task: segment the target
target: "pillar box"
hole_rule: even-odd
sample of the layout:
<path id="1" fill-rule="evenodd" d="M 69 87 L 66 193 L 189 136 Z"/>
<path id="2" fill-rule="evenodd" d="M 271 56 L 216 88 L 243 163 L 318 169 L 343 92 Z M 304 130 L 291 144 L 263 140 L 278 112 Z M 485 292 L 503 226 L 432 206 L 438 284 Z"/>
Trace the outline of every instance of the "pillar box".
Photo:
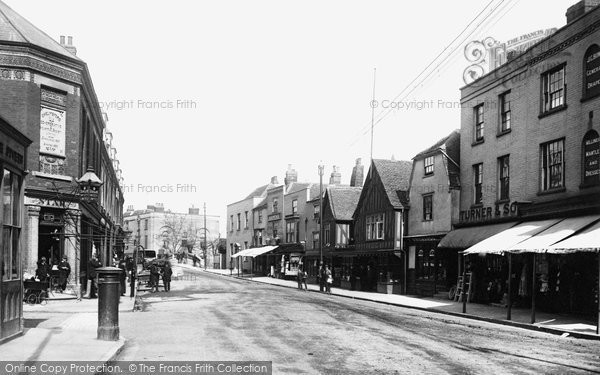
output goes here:
<path id="1" fill-rule="evenodd" d="M 118 312 L 120 292 L 120 277 L 122 270 L 115 267 L 105 267 L 97 269 L 98 277 L 98 320 L 97 339 L 107 341 L 118 341 L 119 337 Z"/>

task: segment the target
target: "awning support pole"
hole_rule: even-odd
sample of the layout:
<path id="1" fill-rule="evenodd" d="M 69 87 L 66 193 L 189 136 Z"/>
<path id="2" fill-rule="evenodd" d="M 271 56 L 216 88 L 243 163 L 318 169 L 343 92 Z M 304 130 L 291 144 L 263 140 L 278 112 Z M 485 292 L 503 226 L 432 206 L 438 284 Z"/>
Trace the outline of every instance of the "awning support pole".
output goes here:
<path id="1" fill-rule="evenodd" d="M 508 270 L 507 291 L 507 320 L 511 320 L 512 297 L 512 254 L 508 252 Z"/>
<path id="2" fill-rule="evenodd" d="M 598 303 L 598 316 L 596 329 L 596 333 L 597 335 L 600 334 L 600 251 L 598 254 L 598 297 L 597 295 Z"/>
<path id="3" fill-rule="evenodd" d="M 532 288 L 531 290 L 532 294 L 531 315 L 531 324 L 535 324 L 535 310 L 536 288 L 536 255 L 534 252 L 532 255 Z"/>
<path id="4" fill-rule="evenodd" d="M 463 253 L 463 268 L 462 289 L 462 303 L 463 301 L 462 312 L 464 314 L 466 314 L 466 305 L 467 297 L 466 292 L 467 288 L 466 281 L 466 254 Z"/>

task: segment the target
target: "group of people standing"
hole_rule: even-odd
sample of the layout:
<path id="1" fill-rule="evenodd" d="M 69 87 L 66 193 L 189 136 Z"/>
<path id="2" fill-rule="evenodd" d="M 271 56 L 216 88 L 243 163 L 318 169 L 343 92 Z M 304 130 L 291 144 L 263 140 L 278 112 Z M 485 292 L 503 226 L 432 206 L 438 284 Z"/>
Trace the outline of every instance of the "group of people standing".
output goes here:
<path id="1" fill-rule="evenodd" d="M 35 278 L 41 282 L 53 282 L 51 286 L 61 292 L 63 292 L 66 288 L 68 279 L 71 272 L 71 268 L 66 256 L 63 256 L 61 261 L 52 265 L 48 264 L 46 257 L 42 257 L 37 264 L 37 268 L 35 274 Z M 53 280 L 53 277 L 57 277 L 58 278 Z M 56 284 L 52 281 L 56 280 Z"/>
<path id="2" fill-rule="evenodd" d="M 327 294 L 331 294 L 331 289 L 333 282 L 333 275 L 331 269 L 329 265 L 325 266 L 326 267 L 321 266 L 317 277 L 321 292 L 326 292 Z M 297 277 L 298 285 L 298 289 L 302 289 L 307 290 L 307 281 L 308 275 L 301 265 L 300 267 L 299 265 Z"/>
<path id="3" fill-rule="evenodd" d="M 149 268 L 150 274 L 150 282 L 151 292 L 159 292 L 159 279 L 162 277 L 165 292 L 170 291 L 170 286 L 172 275 L 172 269 L 167 259 L 163 266 L 160 266 L 155 263 L 151 263 Z"/>

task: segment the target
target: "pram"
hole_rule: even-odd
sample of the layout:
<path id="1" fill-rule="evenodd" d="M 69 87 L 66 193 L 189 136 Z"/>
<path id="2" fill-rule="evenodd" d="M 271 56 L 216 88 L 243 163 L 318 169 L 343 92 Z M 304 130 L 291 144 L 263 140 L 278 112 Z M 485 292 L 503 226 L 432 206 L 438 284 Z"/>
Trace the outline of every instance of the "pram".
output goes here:
<path id="1" fill-rule="evenodd" d="M 44 305 L 47 303 L 48 297 L 49 282 L 44 282 L 33 280 L 26 280 L 23 282 L 24 286 L 24 301 L 30 304 L 34 304 L 38 303 Z"/>

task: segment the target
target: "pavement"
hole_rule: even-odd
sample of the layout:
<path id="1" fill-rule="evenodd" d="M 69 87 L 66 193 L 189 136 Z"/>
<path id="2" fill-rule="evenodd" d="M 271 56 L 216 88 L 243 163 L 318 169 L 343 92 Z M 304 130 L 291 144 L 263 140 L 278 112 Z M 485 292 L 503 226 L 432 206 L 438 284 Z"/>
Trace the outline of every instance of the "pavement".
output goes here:
<path id="1" fill-rule="evenodd" d="M 89 361 L 105 363 L 116 357 L 125 345 L 125 338 L 120 336 L 118 341 L 105 341 L 97 339 L 98 315 L 98 299 L 77 299 L 73 293 L 59 293 L 55 292 L 50 294 L 48 302 L 44 304 L 23 304 L 24 328 L 23 334 L 0 345 L 0 360 L 21 361 L 25 362 L 38 361 Z M 133 313 L 136 298 L 129 298 L 129 285 L 126 296 L 121 297 L 119 303 L 119 315 Z"/>
<path id="2" fill-rule="evenodd" d="M 535 312 L 535 323 L 531 325 L 531 309 L 513 307 L 511 311 L 511 320 L 507 320 L 507 307 L 488 305 L 467 302 L 466 313 L 462 313 L 463 303 L 445 299 L 423 297 L 347 290 L 334 287 L 331 294 L 338 296 L 381 303 L 403 307 L 429 311 L 431 312 L 485 321 L 492 323 L 507 325 L 565 336 L 595 340 L 600 340 L 600 335 L 596 334 L 596 322 L 586 317 L 564 314 L 548 313 L 539 311 Z M 290 288 L 297 289 L 297 280 L 286 280 L 260 276 L 256 277 L 249 275 L 237 276 L 237 270 L 201 269 L 204 271 L 247 280 Z M 315 284 L 308 284 L 308 291 L 313 292 L 319 292 L 319 286 Z M 192 269 L 201 270 L 188 264 L 178 264 L 173 266 Z"/>

